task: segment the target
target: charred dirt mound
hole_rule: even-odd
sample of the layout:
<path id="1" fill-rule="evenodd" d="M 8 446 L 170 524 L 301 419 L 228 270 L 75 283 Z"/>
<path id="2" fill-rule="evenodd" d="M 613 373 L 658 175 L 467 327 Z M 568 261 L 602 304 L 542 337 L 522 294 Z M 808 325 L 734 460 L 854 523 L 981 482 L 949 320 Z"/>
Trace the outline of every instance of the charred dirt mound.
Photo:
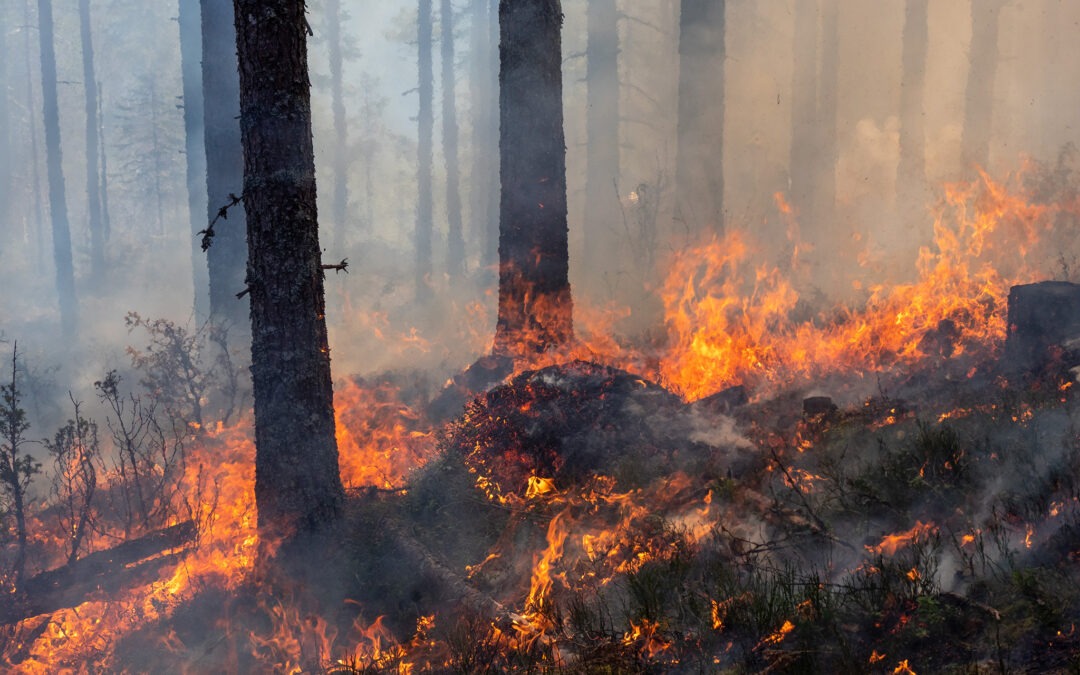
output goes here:
<path id="1" fill-rule="evenodd" d="M 627 372 L 587 362 L 577 361 L 523 373 L 482 395 L 467 406 L 464 415 L 449 427 L 444 440 L 447 452 L 463 456 L 470 470 L 489 480 L 491 489 L 500 494 L 524 494 L 527 489 L 544 489 L 536 480 L 550 481 L 561 489 L 582 482 L 599 472 L 615 478 L 623 488 L 636 487 L 676 469 L 726 473 L 735 459 L 731 452 L 741 444 L 729 419 L 720 415 L 703 416 L 662 387 Z"/>

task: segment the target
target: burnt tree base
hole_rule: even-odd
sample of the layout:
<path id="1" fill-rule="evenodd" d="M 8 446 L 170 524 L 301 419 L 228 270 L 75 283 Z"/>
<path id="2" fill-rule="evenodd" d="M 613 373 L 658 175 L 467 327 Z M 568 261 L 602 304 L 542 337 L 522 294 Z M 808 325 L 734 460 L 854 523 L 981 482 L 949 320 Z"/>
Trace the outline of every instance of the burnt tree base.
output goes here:
<path id="1" fill-rule="evenodd" d="M 1080 285 L 1066 282 L 1045 281 L 1032 284 L 1014 286 L 1010 290 L 1008 301 L 1008 330 L 1004 353 L 1003 371 L 1014 374 L 1039 372 L 1048 365 L 1065 357 L 1070 362 L 1063 365 L 1070 366 L 1080 363 L 1077 354 L 1068 355 L 1076 350 L 1068 345 L 1080 337 Z"/>

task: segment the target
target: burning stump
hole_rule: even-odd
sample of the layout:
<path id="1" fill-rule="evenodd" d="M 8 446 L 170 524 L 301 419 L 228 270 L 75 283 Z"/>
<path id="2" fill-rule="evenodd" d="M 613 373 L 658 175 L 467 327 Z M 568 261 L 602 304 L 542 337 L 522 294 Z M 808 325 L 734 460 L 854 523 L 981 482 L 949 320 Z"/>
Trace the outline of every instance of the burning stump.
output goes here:
<path id="1" fill-rule="evenodd" d="M 700 470 L 736 445 L 735 433 L 717 432 L 719 427 L 730 429 L 730 421 L 718 415 L 702 415 L 660 386 L 621 370 L 579 361 L 524 373 L 471 402 L 462 418 L 449 428 L 447 449 L 464 456 L 467 464 L 490 488 L 492 494 L 518 494 L 582 484 L 598 472 L 613 477 L 624 487 L 636 486 L 674 469 L 695 467 Z M 725 434 L 732 443 L 724 444 Z"/>
<path id="2" fill-rule="evenodd" d="M 1032 284 L 1015 286 L 1010 289 L 1008 301 L 1008 332 L 1005 347 L 1005 369 L 1014 372 L 1035 372 L 1053 360 L 1052 351 L 1080 337 L 1080 285 L 1064 282 L 1046 281 Z"/>

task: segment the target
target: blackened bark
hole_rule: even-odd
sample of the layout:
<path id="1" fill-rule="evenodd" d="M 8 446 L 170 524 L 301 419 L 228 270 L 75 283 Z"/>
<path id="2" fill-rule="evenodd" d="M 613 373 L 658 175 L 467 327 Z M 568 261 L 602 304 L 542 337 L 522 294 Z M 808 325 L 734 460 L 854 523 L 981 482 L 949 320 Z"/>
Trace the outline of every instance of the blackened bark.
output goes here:
<path id="1" fill-rule="evenodd" d="M 348 172 L 347 124 L 343 96 L 343 66 L 341 25 L 342 17 L 340 0 L 326 0 L 326 35 L 330 73 L 331 101 L 335 142 L 332 159 L 334 179 L 332 202 L 332 223 L 335 254 L 339 253 L 342 258 L 345 242 L 348 196 L 347 180 Z"/>
<path id="2" fill-rule="evenodd" d="M 512 355 L 535 353 L 564 346 L 572 339 L 572 302 L 568 274 L 568 235 L 562 93 L 561 44 L 562 13 L 560 0 L 500 0 L 500 156 L 501 164 L 499 302 L 494 348 L 497 353 Z"/>
<path id="3" fill-rule="evenodd" d="M 99 174 L 99 129 L 98 110 L 99 106 L 96 76 L 95 72 L 90 7 L 89 0 L 79 0 L 80 34 L 81 34 L 86 123 L 86 183 L 88 219 L 91 247 L 91 284 L 98 288 L 105 276 L 104 234 L 101 204 L 101 184 Z"/>
<path id="4" fill-rule="evenodd" d="M 75 290 L 70 229 L 62 164 L 56 68 L 51 0 L 38 0 L 38 22 L 39 26 L 43 109 L 50 211 L 52 226 L 54 260 L 57 278 L 60 317 L 63 335 L 67 338 L 73 338 L 77 330 L 77 303 Z"/>
<path id="5" fill-rule="evenodd" d="M 897 190 L 901 203 L 905 206 L 923 207 L 926 197 L 924 98 L 925 88 L 925 74 L 929 41 L 928 34 L 928 0 L 907 0 L 903 33 L 900 114 L 899 159 L 897 171 Z"/>
<path id="6" fill-rule="evenodd" d="M 969 51 L 969 69 L 965 97 L 965 108 L 961 142 L 961 153 L 962 171 L 971 172 L 977 168 L 986 168 L 988 164 L 992 131 L 994 100 L 994 88 L 998 59 L 998 26 L 1003 0 L 971 0 L 972 35 Z"/>
<path id="7" fill-rule="evenodd" d="M 345 495 L 339 475 L 332 386 L 318 230 L 304 0 L 235 0 L 240 80 L 240 108 L 244 158 L 244 189 L 249 247 L 248 272 L 251 303 L 252 356 L 256 449 L 255 493 L 259 527 L 273 538 L 318 529 L 339 517 Z"/>
<path id="8" fill-rule="evenodd" d="M 800 215 L 806 216 L 812 212 L 814 201 L 816 164 L 815 160 L 818 150 L 817 125 L 817 65 L 818 5 L 817 0 L 800 0 L 795 3 L 793 56 L 794 62 L 792 94 L 792 132 L 789 169 L 790 201 Z"/>
<path id="9" fill-rule="evenodd" d="M 493 271 L 498 262 L 499 206 L 497 185 L 499 180 L 498 153 L 498 57 L 496 47 L 498 39 L 497 0 L 472 0 L 471 45 L 471 70 L 470 85 L 472 128 L 472 163 L 470 181 L 470 216 L 480 249 L 480 267 Z"/>
<path id="10" fill-rule="evenodd" d="M 418 119 L 417 173 L 418 193 L 415 232 L 416 267 L 415 272 L 415 290 L 417 299 L 422 301 L 430 298 L 432 277 L 433 189 L 432 167 L 433 137 L 433 66 L 432 43 L 433 37 L 431 0 L 419 0 L 417 29 L 418 47 L 418 94 L 419 98 Z"/>
<path id="11" fill-rule="evenodd" d="M 465 257 L 460 190 L 460 170 L 458 152 L 458 128 L 456 112 L 454 29 L 453 10 L 451 0 L 441 0 L 440 9 L 441 33 L 441 68 L 444 158 L 446 163 L 446 205 L 448 229 L 447 273 L 451 280 L 461 278 L 465 271 Z"/>
<path id="12" fill-rule="evenodd" d="M 619 171 L 619 135 L 618 14 L 614 0 L 593 0 L 587 4 L 586 86 L 587 90 L 586 121 L 586 176 L 583 232 L 583 259 L 588 262 L 583 271 L 588 291 L 595 292 L 601 287 L 604 272 L 608 271 L 604 263 L 613 257 L 604 253 L 604 242 L 616 228 L 617 220 L 620 216 L 616 187 Z"/>
<path id="13" fill-rule="evenodd" d="M 203 108 L 208 221 L 212 221 L 223 206 L 230 203 L 229 194 L 239 195 L 244 183 L 244 163 L 239 121 L 239 80 L 237 74 L 237 45 L 232 0 L 201 0 Z M 247 302 L 235 296 L 245 288 L 245 262 L 247 255 L 242 206 L 229 209 L 227 220 L 217 222 L 213 244 L 207 252 L 211 319 L 243 330 L 247 324 Z"/>
<path id="14" fill-rule="evenodd" d="M 690 233 L 713 230 L 721 233 L 724 229 L 723 188 L 724 65 L 725 59 L 725 0 L 682 0 L 680 12 L 677 164 L 676 169 L 676 219 Z"/>
<path id="15" fill-rule="evenodd" d="M 201 15 L 199 0 L 179 0 L 179 21 L 185 139 L 186 174 L 192 251 L 194 299 L 193 303 L 195 314 L 200 323 L 209 317 L 209 282 L 206 262 L 201 251 L 199 232 L 206 228 L 207 201 L 206 184 L 206 159 L 202 117 L 204 107 L 202 86 L 201 57 L 202 52 Z"/>

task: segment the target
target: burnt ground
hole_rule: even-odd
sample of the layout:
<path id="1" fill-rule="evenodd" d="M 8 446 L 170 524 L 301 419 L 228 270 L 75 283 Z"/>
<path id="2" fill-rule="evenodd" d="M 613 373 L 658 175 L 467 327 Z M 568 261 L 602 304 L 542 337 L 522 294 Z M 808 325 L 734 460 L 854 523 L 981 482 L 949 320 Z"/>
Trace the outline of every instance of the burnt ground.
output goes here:
<path id="1" fill-rule="evenodd" d="M 748 402 L 738 392 L 692 404 L 631 373 L 582 362 L 525 372 L 476 396 L 440 433 L 439 452 L 401 491 L 361 490 L 353 493 L 341 527 L 297 546 L 281 567 L 228 597 L 210 587 L 178 612 L 168 627 L 197 671 L 246 670 L 299 651 L 306 671 L 393 673 L 408 662 L 419 672 L 1075 672 L 1080 666 L 1080 410 L 1066 363 L 1009 380 L 995 366 L 944 362 L 936 369 L 880 385 L 875 396 L 840 405 L 796 391 Z M 538 600 L 526 600 L 535 570 L 559 525 L 566 534 L 551 565 L 552 581 Z M 145 642 L 164 628 L 149 625 L 116 650 L 145 665 Z M 274 642 L 254 638 L 283 623 L 293 628 Z M 379 644 L 358 630 L 380 618 Z"/>

